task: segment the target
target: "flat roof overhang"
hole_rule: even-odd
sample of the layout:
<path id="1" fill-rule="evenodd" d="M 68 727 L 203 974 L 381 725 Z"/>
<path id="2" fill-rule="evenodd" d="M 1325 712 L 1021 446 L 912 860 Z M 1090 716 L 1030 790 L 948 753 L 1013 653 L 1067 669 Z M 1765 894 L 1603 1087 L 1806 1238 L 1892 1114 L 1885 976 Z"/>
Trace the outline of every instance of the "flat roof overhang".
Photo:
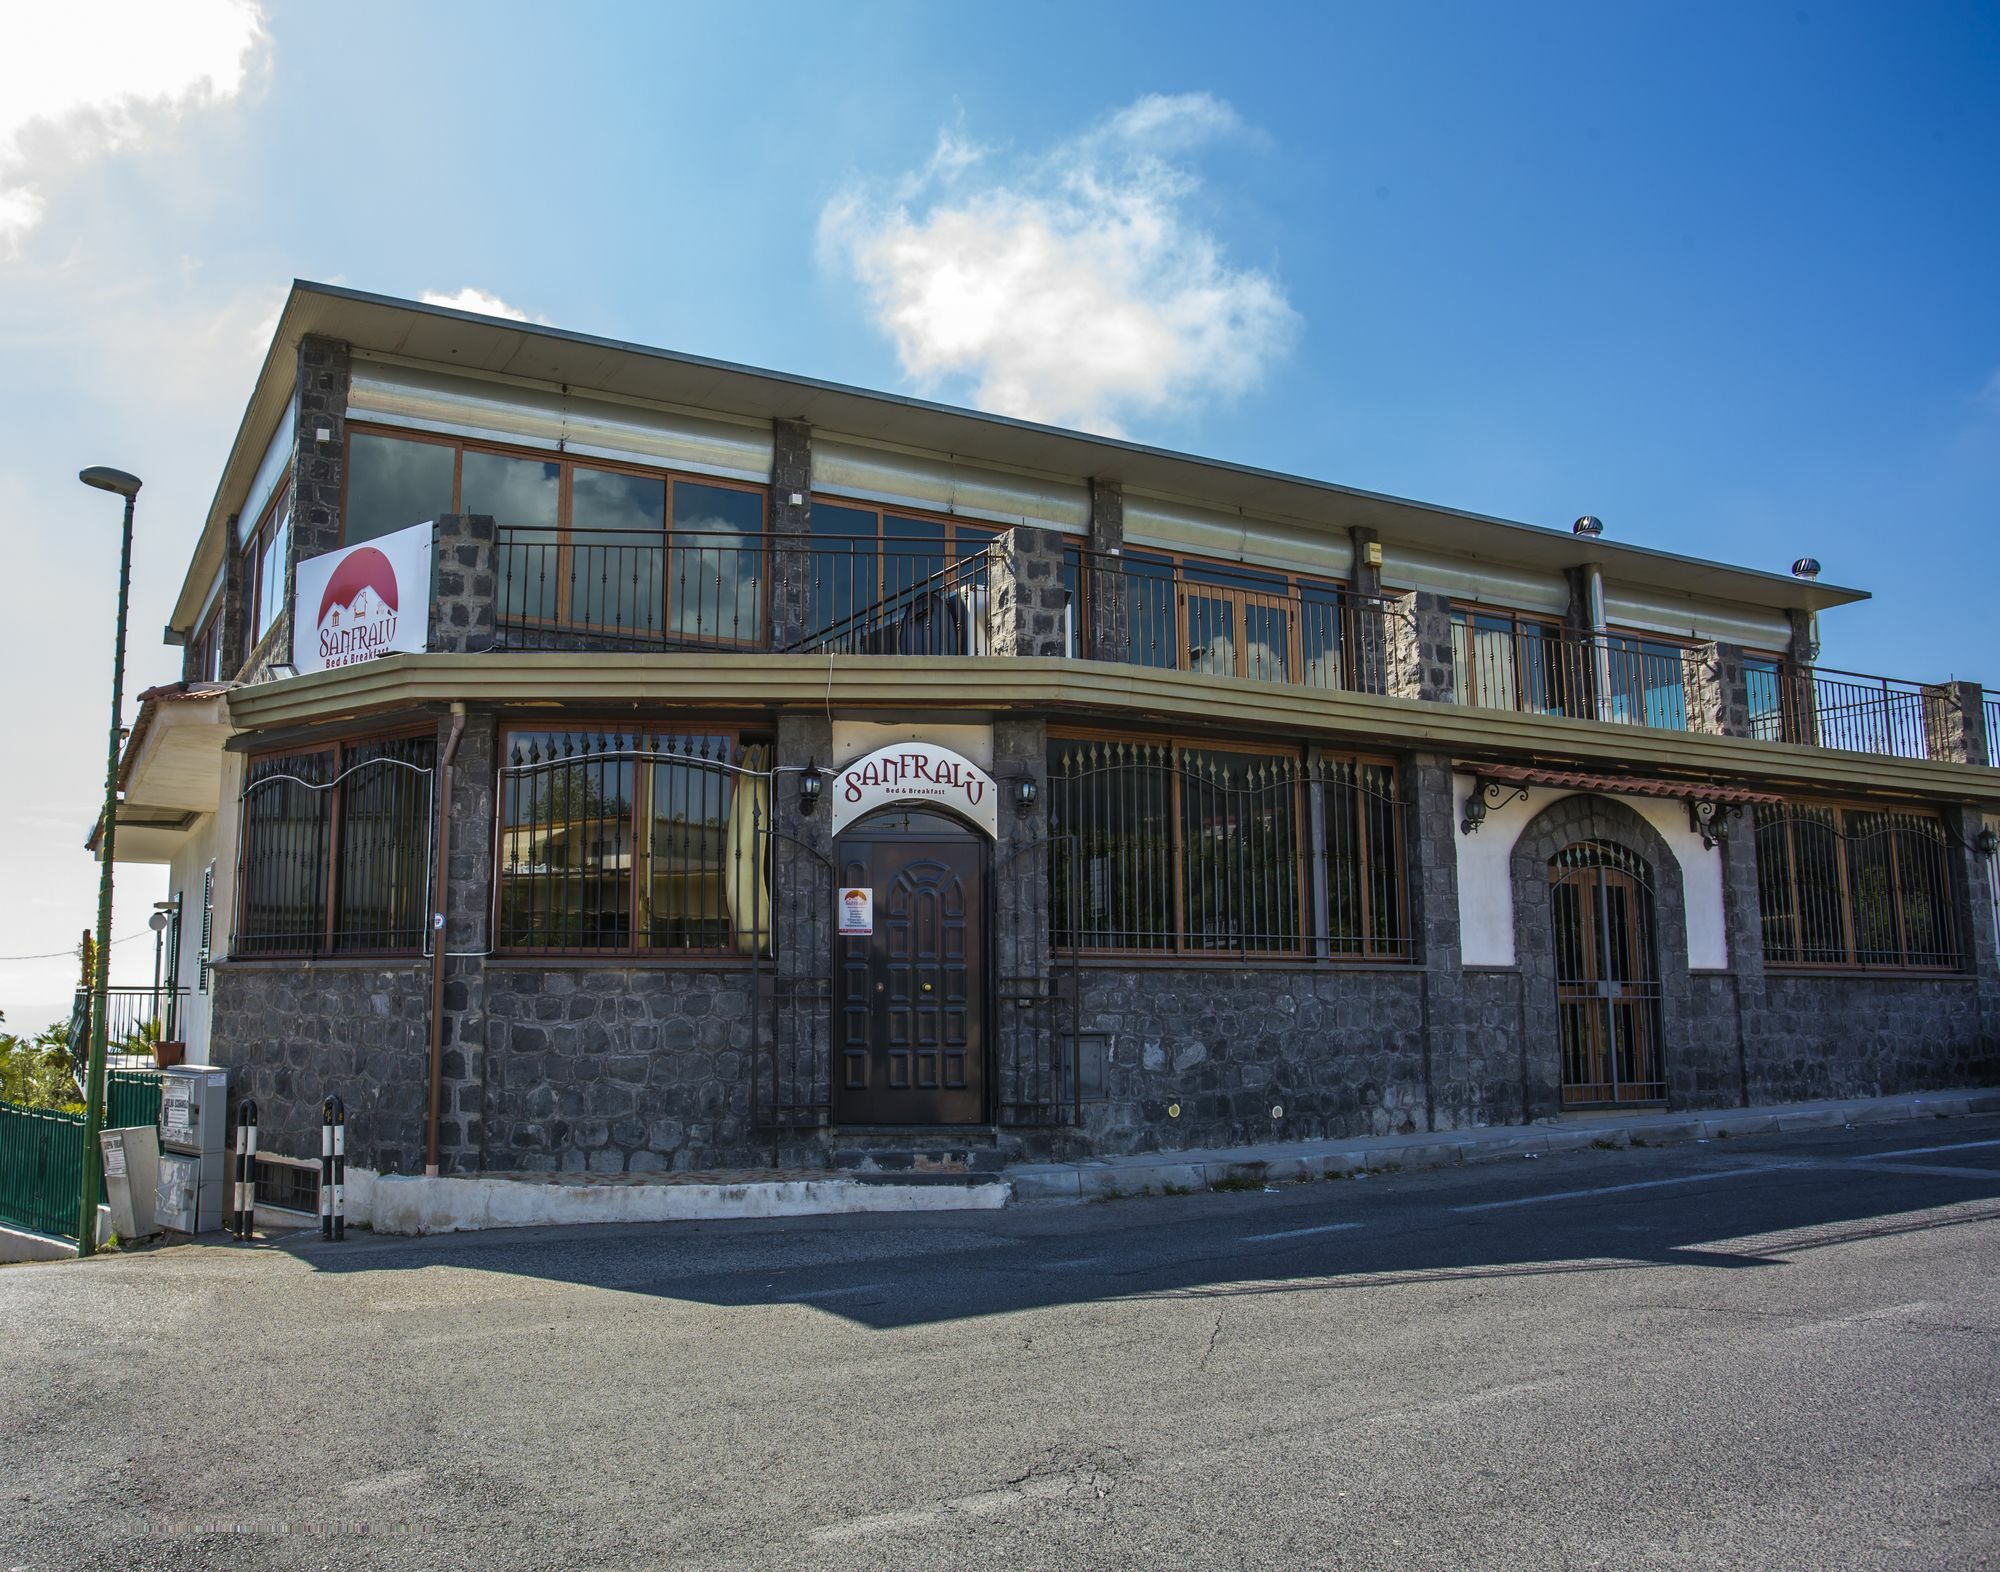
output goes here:
<path id="1" fill-rule="evenodd" d="M 225 515 L 248 486 L 271 430 L 291 397 L 298 341 L 309 334 L 338 339 L 357 349 L 484 373 L 762 421 L 792 418 L 838 434 L 1035 475 L 1116 481 L 1129 490 L 1334 531 L 1356 526 L 1376 528 L 1387 541 L 1481 561 L 1556 571 L 1600 561 L 1613 576 L 1668 591 L 1768 608 L 1814 611 L 1867 599 L 1863 591 L 1500 518 L 1302 477 L 866 389 L 323 284 L 295 279 L 242 419 L 169 625 L 189 629 L 220 563 Z"/>
<path id="2" fill-rule="evenodd" d="M 788 710 L 908 716 L 1042 714 L 1056 720 L 1152 731 L 1196 729 L 1282 737 L 1345 748 L 1447 752 L 1457 759 L 1749 785 L 1805 793 L 1857 793 L 2000 806 L 2000 769 L 1813 748 L 1763 741 L 1188 674 L 1120 664 L 1045 658 L 952 658 L 868 656 L 495 652 L 385 657 L 362 665 L 233 689 L 227 697 L 232 724 L 242 731 L 282 731 L 342 720 L 438 708 L 454 702 L 526 713 L 561 710 L 604 717 L 674 707 L 709 712 Z"/>

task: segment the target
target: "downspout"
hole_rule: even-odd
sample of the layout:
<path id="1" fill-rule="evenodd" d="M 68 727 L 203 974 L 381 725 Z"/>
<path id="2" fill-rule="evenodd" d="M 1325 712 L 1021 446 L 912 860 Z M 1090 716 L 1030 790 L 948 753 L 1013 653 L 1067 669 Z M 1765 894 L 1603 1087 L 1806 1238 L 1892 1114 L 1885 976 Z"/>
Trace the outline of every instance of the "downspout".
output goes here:
<path id="1" fill-rule="evenodd" d="M 449 815 L 455 760 L 465 726 L 467 706 L 461 701 L 450 705 L 451 725 L 439 763 L 435 869 L 433 876 L 435 908 L 432 914 L 432 976 L 425 1173 L 427 1177 L 436 1177 L 439 1171 L 444 972 L 446 934 L 445 899 L 448 866 L 450 819 Z"/>
<path id="2" fill-rule="evenodd" d="M 1608 626 L 1603 575 L 1601 564 L 1594 562 L 1585 565 L 1586 604 L 1596 697 L 1597 719 L 1610 720 L 1614 709 L 1609 646 L 1605 636 Z"/>

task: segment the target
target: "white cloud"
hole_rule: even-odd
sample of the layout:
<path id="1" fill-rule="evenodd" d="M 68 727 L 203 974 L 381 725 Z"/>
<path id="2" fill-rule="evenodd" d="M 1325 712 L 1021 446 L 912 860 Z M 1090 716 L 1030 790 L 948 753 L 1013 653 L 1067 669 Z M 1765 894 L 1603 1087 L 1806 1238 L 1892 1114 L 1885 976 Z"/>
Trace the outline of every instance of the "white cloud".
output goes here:
<path id="1" fill-rule="evenodd" d="M 46 205 L 45 186 L 61 170 L 139 146 L 192 111 L 213 107 L 239 96 L 253 60 L 268 43 L 261 6 L 253 0 L 99 0 L 95 4 L 64 3 L 23 5 L 8 10 L 6 47 L 0 51 L 0 256 L 18 255 L 21 239 L 41 221 Z"/>
<path id="2" fill-rule="evenodd" d="M 546 319 L 515 308 L 494 294 L 467 285 L 451 294 L 433 290 L 425 290 L 420 298 L 423 303 L 463 311 L 494 316 L 512 320 L 547 325 Z"/>
<path id="3" fill-rule="evenodd" d="M 946 130 L 925 166 L 883 186 L 856 186 L 826 204 L 819 226 L 823 259 L 848 267 L 867 293 L 874 321 L 892 338 L 905 373 L 926 389 L 959 385 L 978 407 L 1024 418 L 1117 433 L 1126 417 L 1189 411 L 1208 399 L 1242 394 L 1287 350 L 1299 323 L 1279 281 L 1263 270 L 1230 266 L 1223 245 L 1193 208 L 1199 182 L 1186 157 L 1220 137 L 1252 135 L 1229 105 L 1207 94 L 1142 97 L 1041 156 L 999 170 L 997 152 Z"/>

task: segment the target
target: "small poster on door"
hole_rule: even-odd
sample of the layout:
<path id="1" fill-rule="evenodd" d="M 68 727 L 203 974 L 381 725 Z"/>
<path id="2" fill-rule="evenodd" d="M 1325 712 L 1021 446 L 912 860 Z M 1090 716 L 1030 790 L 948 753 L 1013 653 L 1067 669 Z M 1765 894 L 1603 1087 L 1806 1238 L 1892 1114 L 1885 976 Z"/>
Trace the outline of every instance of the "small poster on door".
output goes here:
<path id="1" fill-rule="evenodd" d="M 873 932 L 873 890 L 866 887 L 844 887 L 839 890 L 837 930 L 841 937 L 870 937 Z"/>

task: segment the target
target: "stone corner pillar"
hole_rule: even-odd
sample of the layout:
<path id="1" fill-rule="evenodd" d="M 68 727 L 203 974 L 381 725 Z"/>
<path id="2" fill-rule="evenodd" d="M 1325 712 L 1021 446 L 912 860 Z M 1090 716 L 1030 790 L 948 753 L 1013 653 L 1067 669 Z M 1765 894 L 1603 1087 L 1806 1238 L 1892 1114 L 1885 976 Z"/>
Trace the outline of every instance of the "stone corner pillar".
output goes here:
<path id="1" fill-rule="evenodd" d="M 1923 686 L 1922 697 L 1926 757 L 1935 761 L 1987 765 L 1993 764 L 1993 739 L 1987 733 L 1984 688 L 1979 684 L 1965 680 Z"/>
<path id="2" fill-rule="evenodd" d="M 1386 608 L 1388 663 L 1384 688 L 1389 696 L 1431 702 L 1456 703 L 1455 663 L 1449 598 L 1433 592 L 1415 591 L 1390 597 Z"/>
<path id="3" fill-rule="evenodd" d="M 492 898 L 495 873 L 494 838 L 499 725 L 492 713 L 479 713 L 466 716 L 442 813 L 449 828 L 443 892 L 437 906 L 444 916 L 443 1005 L 441 1028 L 440 1169 L 448 1173 L 475 1173 L 485 1167 L 486 1047 L 485 964 L 479 955 L 492 947 Z M 440 762 L 451 730 L 451 717 L 440 716 L 437 735 Z"/>
<path id="4" fill-rule="evenodd" d="M 988 549 L 988 634 L 993 656 L 1060 657 L 1066 655 L 1066 592 L 1061 578 L 1066 538 L 1057 530 L 1017 524 Z"/>
<path id="5" fill-rule="evenodd" d="M 1683 669 L 1684 701 L 1688 728 L 1691 732 L 1742 737 L 1751 736 L 1750 703 L 1743 648 L 1730 642 L 1710 641 L 1690 648 Z"/>
<path id="6" fill-rule="evenodd" d="M 496 521 L 492 515 L 441 515 L 434 524 L 434 571 L 427 647 L 434 652 L 471 653 L 492 650 L 498 638 L 498 586 L 499 570 Z"/>
<path id="7" fill-rule="evenodd" d="M 810 424 L 799 420 L 773 420 L 773 451 L 770 492 L 771 570 L 772 575 L 770 649 L 786 650 L 817 630 L 812 628 L 813 570 L 810 536 L 812 484 L 812 436 Z"/>

